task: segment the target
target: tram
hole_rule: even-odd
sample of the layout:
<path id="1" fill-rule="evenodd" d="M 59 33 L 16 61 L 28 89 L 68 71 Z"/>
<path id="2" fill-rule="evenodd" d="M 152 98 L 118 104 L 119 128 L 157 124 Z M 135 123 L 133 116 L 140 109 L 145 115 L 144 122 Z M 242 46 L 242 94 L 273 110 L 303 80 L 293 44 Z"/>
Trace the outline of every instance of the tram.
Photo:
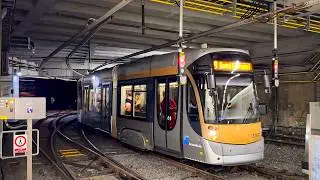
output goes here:
<path id="1" fill-rule="evenodd" d="M 264 159 L 264 142 L 258 110 L 257 94 L 253 76 L 253 68 L 248 51 L 244 50 L 227 48 L 207 48 L 209 49 L 189 50 L 185 52 L 187 60 L 185 67 L 185 72 L 187 76 L 187 82 L 184 86 L 178 82 L 178 53 L 172 53 L 147 57 L 130 63 L 117 66 L 112 69 L 102 70 L 83 78 L 78 81 L 78 108 L 80 121 L 89 126 L 105 131 L 122 142 L 141 149 L 155 151 L 179 158 L 184 158 L 209 164 L 228 166 L 251 163 Z"/>

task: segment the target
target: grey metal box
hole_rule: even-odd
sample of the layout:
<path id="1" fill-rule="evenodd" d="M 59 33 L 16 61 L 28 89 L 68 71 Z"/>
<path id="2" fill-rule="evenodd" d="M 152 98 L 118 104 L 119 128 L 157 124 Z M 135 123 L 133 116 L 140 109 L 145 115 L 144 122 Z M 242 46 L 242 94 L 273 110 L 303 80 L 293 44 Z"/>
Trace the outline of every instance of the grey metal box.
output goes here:
<path id="1" fill-rule="evenodd" d="M 316 129 L 320 130 L 320 102 L 310 102 L 310 117 L 311 125 L 311 129 Z"/>
<path id="2" fill-rule="evenodd" d="M 1 97 L 0 100 L 0 119 L 14 119 L 18 120 L 35 119 L 42 119 L 46 117 L 46 100 L 45 98 L 37 97 L 27 97 L 15 98 Z"/>
<path id="3" fill-rule="evenodd" d="M 15 115 L 15 108 L 14 110 L 15 102 L 15 98 L 3 97 L 1 97 L 0 100 L 0 119 L 5 120 L 10 119 L 14 119 Z"/>
<path id="4" fill-rule="evenodd" d="M 34 97 L 30 98 L 15 98 L 15 119 L 42 119 L 46 117 L 46 99 L 44 98 L 37 97 Z"/>

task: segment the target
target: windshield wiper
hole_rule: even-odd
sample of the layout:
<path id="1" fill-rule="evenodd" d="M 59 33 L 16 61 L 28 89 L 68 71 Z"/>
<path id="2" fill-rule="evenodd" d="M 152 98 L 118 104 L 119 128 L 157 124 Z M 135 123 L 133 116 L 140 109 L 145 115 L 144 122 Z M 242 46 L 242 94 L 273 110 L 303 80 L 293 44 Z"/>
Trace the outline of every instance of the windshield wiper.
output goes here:
<path id="1" fill-rule="evenodd" d="M 226 96 L 225 98 L 226 94 L 227 88 L 231 80 L 235 78 L 240 76 L 240 74 L 237 74 L 233 76 L 228 79 L 225 86 L 223 94 L 223 100 L 221 110 L 222 110 L 222 114 L 224 114 L 224 110 L 225 110 L 223 106 L 224 106 L 225 102 L 225 100 Z"/>

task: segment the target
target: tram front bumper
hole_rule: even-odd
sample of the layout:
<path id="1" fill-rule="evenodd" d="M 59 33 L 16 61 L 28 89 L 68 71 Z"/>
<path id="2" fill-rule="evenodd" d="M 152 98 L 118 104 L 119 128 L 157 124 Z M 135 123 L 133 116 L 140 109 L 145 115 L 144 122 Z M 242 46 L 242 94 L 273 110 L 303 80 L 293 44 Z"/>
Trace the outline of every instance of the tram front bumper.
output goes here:
<path id="1" fill-rule="evenodd" d="M 227 144 L 217 143 L 206 140 L 204 140 L 203 145 L 206 156 L 206 163 L 210 164 L 221 165 L 229 166 L 238 165 L 248 164 L 256 162 L 263 159 L 264 157 L 264 140 L 262 137 L 262 139 L 256 142 L 248 144 L 242 145 Z"/>

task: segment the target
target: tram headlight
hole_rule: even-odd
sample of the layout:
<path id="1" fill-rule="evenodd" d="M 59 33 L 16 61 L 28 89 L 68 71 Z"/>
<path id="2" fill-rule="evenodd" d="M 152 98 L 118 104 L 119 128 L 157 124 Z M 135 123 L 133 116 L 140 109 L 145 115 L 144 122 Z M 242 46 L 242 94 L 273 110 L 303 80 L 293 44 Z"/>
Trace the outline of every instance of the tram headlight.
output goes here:
<path id="1" fill-rule="evenodd" d="M 215 140 L 217 138 L 218 134 L 217 128 L 213 127 L 214 126 L 209 126 L 208 129 L 208 135 L 209 139 Z"/>

